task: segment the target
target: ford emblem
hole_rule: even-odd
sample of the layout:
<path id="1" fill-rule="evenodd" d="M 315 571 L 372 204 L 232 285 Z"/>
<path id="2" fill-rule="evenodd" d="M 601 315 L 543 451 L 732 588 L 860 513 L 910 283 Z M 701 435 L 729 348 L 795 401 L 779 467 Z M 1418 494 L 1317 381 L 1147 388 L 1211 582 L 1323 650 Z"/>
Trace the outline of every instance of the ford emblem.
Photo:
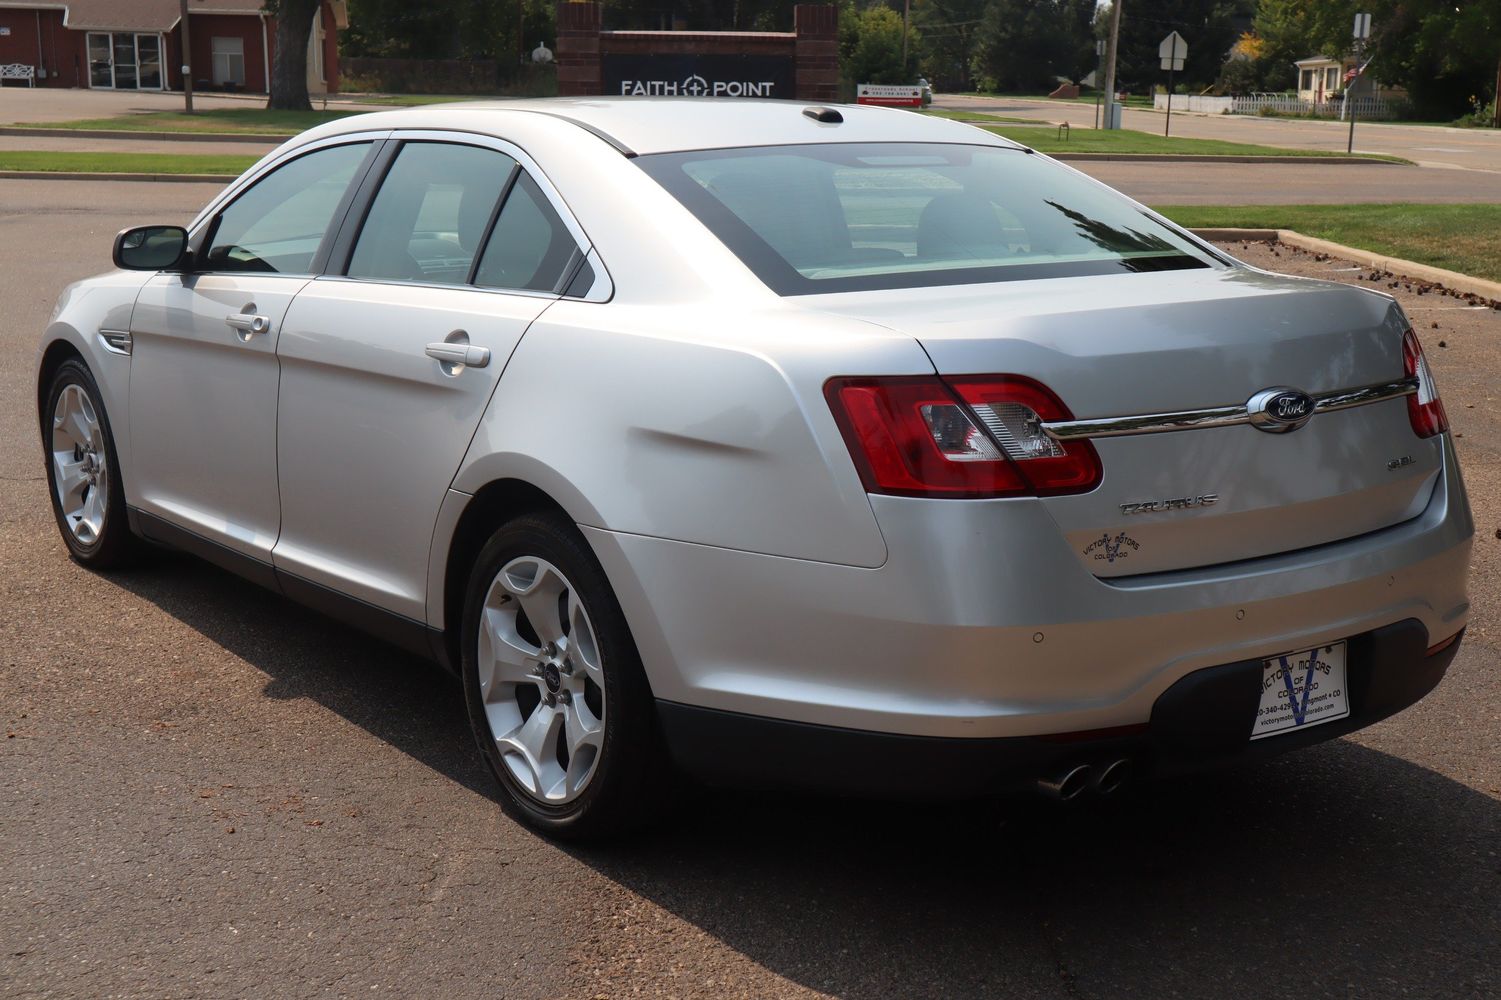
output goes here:
<path id="1" fill-rule="evenodd" d="M 1251 398 L 1247 405 L 1247 412 L 1253 427 L 1271 433 L 1285 433 L 1295 430 L 1307 423 L 1316 410 L 1316 400 L 1306 392 L 1285 387 L 1265 389 Z"/>

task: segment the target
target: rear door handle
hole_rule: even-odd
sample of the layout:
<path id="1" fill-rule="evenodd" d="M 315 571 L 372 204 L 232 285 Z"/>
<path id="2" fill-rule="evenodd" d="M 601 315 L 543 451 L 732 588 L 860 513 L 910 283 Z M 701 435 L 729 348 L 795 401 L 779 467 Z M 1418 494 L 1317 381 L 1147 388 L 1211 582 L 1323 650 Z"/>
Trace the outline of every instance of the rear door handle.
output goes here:
<path id="1" fill-rule="evenodd" d="M 426 345 L 425 352 L 427 356 L 445 365 L 449 365 L 482 368 L 488 366 L 491 356 L 489 348 L 449 342 L 439 342 Z"/>
<path id="2" fill-rule="evenodd" d="M 269 317 L 262 315 L 243 313 L 237 313 L 227 316 L 225 322 L 232 328 L 238 331 L 242 340 L 247 340 L 253 336 L 268 333 L 271 328 L 271 321 Z"/>

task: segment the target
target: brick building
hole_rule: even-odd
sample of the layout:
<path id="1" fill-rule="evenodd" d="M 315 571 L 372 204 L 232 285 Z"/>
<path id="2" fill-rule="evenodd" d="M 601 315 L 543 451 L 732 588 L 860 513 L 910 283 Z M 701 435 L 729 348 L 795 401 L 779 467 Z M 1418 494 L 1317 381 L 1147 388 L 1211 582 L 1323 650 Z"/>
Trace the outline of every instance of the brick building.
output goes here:
<path id="1" fill-rule="evenodd" d="M 6 84 L 122 90 L 178 90 L 182 88 L 181 0 L 0 0 L 0 67 L 6 67 Z M 275 20 L 264 11 L 262 0 L 189 0 L 190 61 L 196 89 L 267 92 L 275 42 Z M 349 25 L 345 0 L 322 0 L 309 40 L 308 83 L 311 94 L 338 91 L 337 31 Z"/>
<path id="2" fill-rule="evenodd" d="M 600 3 L 569 0 L 557 4 L 557 64 L 560 95 L 598 95 L 770 97 L 828 102 L 837 99 L 839 79 L 837 7 L 830 4 L 798 4 L 794 9 L 794 32 L 680 31 L 602 31 Z"/>

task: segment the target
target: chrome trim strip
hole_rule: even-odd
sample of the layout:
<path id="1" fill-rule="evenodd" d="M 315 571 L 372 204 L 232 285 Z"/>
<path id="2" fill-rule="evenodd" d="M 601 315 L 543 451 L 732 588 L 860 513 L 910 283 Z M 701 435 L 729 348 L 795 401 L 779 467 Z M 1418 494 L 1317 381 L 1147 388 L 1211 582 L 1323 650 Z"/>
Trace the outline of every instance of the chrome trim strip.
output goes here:
<path id="1" fill-rule="evenodd" d="M 101 329 L 97 331 L 101 342 L 108 351 L 119 355 L 128 356 L 132 354 L 133 340 L 131 333 L 126 330 Z"/>
<path id="2" fill-rule="evenodd" d="M 1111 418 L 1100 418 L 1042 423 L 1043 432 L 1055 440 L 1062 441 L 1169 432 L 1252 423 L 1251 411 L 1247 404 Z M 1410 395 L 1418 392 L 1418 379 L 1414 376 L 1392 382 L 1313 395 L 1316 413 L 1346 409 Z"/>

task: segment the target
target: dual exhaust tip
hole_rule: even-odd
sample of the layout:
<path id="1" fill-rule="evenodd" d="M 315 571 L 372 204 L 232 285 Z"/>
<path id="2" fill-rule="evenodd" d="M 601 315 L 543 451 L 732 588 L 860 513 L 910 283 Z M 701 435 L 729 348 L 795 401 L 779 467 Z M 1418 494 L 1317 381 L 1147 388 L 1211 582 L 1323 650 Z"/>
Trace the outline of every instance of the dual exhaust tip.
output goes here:
<path id="1" fill-rule="evenodd" d="M 1131 760 L 1122 758 L 1097 767 L 1087 764 L 1080 764 L 1065 771 L 1056 777 L 1039 779 L 1037 786 L 1040 792 L 1050 798 L 1063 802 L 1076 800 L 1088 790 L 1102 796 L 1109 796 L 1119 791 L 1129 780 L 1132 768 Z"/>

